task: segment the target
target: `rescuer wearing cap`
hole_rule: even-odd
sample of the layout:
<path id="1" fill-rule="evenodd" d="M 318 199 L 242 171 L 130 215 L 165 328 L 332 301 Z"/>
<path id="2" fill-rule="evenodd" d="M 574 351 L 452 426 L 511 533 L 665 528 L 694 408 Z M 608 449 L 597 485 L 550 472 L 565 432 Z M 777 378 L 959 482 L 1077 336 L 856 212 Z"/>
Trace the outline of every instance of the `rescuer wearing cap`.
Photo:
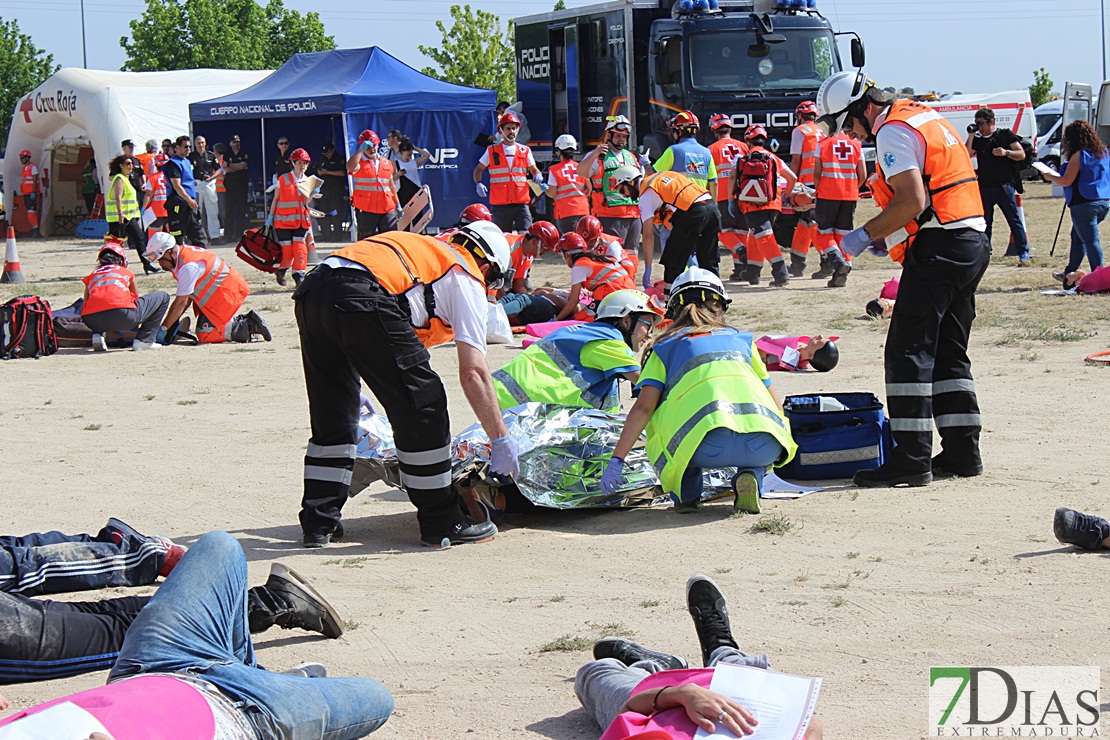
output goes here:
<path id="1" fill-rule="evenodd" d="M 659 172 L 670 170 L 682 174 L 704 189 L 714 190 L 718 174 L 713 156 L 709 149 L 699 144 L 695 137 L 700 129 L 700 123 L 693 111 L 685 110 L 677 114 L 671 124 L 677 138 L 676 143 L 669 147 L 653 165 L 654 171 Z"/>
<path id="2" fill-rule="evenodd" d="M 266 226 L 273 226 L 278 241 L 282 249 L 282 255 L 278 271 L 275 276 L 278 284 L 284 286 L 286 272 L 291 266 L 294 283 L 299 285 L 307 269 L 307 237 L 312 225 L 308 206 L 309 198 L 298 185 L 306 179 L 305 174 L 311 160 L 310 154 L 301 147 L 292 152 L 289 159 L 294 170 L 279 175 L 277 182 L 278 187 L 266 220 Z"/>
<path id="3" fill-rule="evenodd" d="M 39 227 L 38 200 L 41 190 L 39 171 L 36 165 L 31 162 L 31 152 L 23 149 L 19 154 L 19 159 L 21 166 L 21 176 L 18 193 L 23 199 L 23 207 L 26 212 L 28 223 L 31 229 L 31 236 L 40 237 Z"/>
<path id="4" fill-rule="evenodd" d="M 555 225 L 561 233 L 572 230 L 581 217 L 590 213 L 590 200 L 591 187 L 589 179 L 578 174 L 578 163 L 574 158 L 578 145 L 576 139 L 568 134 L 562 134 L 555 140 L 555 148 L 559 156 L 559 163 L 548 168 L 547 193 L 553 203 L 553 216 Z"/>
<path id="5" fill-rule="evenodd" d="M 637 157 L 628 150 L 631 132 L 631 124 L 628 118 L 620 114 L 607 119 L 604 140 L 579 163 L 578 176 L 591 178 L 592 190 L 592 210 L 607 232 L 621 239 L 626 249 L 639 253 L 642 227 L 639 210 L 635 196 L 630 197 L 621 193 L 613 179 L 614 173 L 623 166 L 639 166 Z"/>
<path id="6" fill-rule="evenodd" d="M 819 144 L 827 135 L 815 122 L 817 117 L 817 106 L 812 100 L 806 100 L 799 104 L 795 111 L 796 120 L 800 122 L 792 131 L 790 152 L 791 156 L 790 168 L 797 176 L 797 183 L 809 188 L 813 188 L 816 158 Z M 791 243 L 791 264 L 788 273 L 794 277 L 804 276 L 806 258 L 810 247 L 815 243 L 817 230 L 812 209 L 796 210 L 798 218 Z M 822 260 L 822 268 L 812 277 L 817 278 L 831 277 L 834 269 Z"/>
<path id="7" fill-rule="evenodd" d="M 714 197 L 721 218 L 721 230 L 718 235 L 719 240 L 731 252 L 733 263 L 733 272 L 729 280 L 743 280 L 746 267 L 746 250 L 742 238 L 744 230 L 743 217 L 738 210 L 735 216 L 729 206 L 729 188 L 731 175 L 736 159 L 748 151 L 747 145 L 732 137 L 731 119 L 725 114 L 714 114 L 710 119 L 710 127 L 717 140 L 709 147 L 717 173 L 716 189 Z"/>
<path id="8" fill-rule="evenodd" d="M 398 203 L 393 164 L 378 153 L 379 137 L 371 130 L 365 130 L 358 136 L 358 146 L 347 162 L 347 170 L 353 179 L 353 191 L 352 200 L 355 210 L 358 240 L 364 239 L 375 234 L 396 230 L 398 214 Z"/>
<path id="9" fill-rule="evenodd" d="M 138 330 L 132 344 L 132 350 L 158 349 L 161 345 L 155 341 L 163 317 L 171 300 L 167 293 L 159 291 L 139 297 L 133 274 L 127 268 L 126 251 L 117 243 L 105 243 L 99 251 L 96 269 L 82 280 L 86 287 L 81 312 L 82 321 L 93 331 L 92 344 L 94 351 L 105 351 L 107 347 L 105 336 L 108 332 Z"/>
<path id="10" fill-rule="evenodd" d="M 501 231 L 490 222 L 479 222 L 460 227 L 446 244 L 426 236 L 396 231 L 363 240 L 335 251 L 305 278 L 294 294 L 312 433 L 304 460 L 304 492 L 300 516 L 304 547 L 319 548 L 342 535 L 341 510 L 347 499 L 355 460 L 360 404 L 360 377 L 383 406 L 393 430 L 401 482 L 417 510 L 421 543 L 433 547 L 489 541 L 498 533 L 493 523 L 468 521 L 452 487 L 450 433 L 446 393 L 441 378 L 432 370 L 428 348 L 454 340 L 458 357 L 459 381 L 473 411 L 492 442 L 489 468 L 493 474 L 514 477 L 519 473 L 516 448 L 501 417 L 486 360 L 487 288 L 501 288 L 510 270 L 510 249 Z"/>
<path id="11" fill-rule="evenodd" d="M 528 183 L 529 174 L 539 184 L 543 179 L 529 147 L 516 141 L 520 128 L 520 119 L 510 111 L 501 115 L 497 125 L 503 141 L 487 147 L 473 173 L 477 194 L 484 199 L 488 196 L 492 208 L 493 222 L 504 231 L 526 231 L 533 223 L 530 209 L 531 193 Z M 489 188 L 482 182 L 482 174 L 488 167 L 490 176 Z"/>
<path id="12" fill-rule="evenodd" d="M 953 126 L 929 107 L 911 100 L 889 100 L 861 71 L 834 74 L 820 86 L 817 105 L 832 134 L 843 127 L 850 136 L 876 144 L 877 168 L 871 189 L 882 213 L 843 237 L 840 248 L 854 256 L 869 248 L 904 264 L 885 347 L 887 401 L 895 447 L 882 467 L 857 473 L 853 479 L 857 486 L 927 485 L 935 474 L 969 476 L 983 472 L 979 446 L 981 421 L 967 349 L 974 314 L 974 293 L 989 263 L 990 250 L 979 190 L 968 152 Z M 931 460 L 933 423 L 941 435 L 942 451 Z"/>

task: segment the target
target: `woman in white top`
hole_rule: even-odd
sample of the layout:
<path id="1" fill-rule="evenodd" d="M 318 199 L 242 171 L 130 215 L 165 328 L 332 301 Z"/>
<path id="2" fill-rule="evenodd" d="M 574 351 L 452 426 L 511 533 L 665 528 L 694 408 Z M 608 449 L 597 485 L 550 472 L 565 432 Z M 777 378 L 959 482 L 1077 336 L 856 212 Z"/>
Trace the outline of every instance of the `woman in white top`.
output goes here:
<path id="1" fill-rule="evenodd" d="M 394 178 L 397 182 L 398 199 L 402 207 L 418 192 L 421 186 L 419 167 L 425 164 L 431 157 L 431 153 L 427 150 L 415 146 L 408 137 L 402 136 L 398 149 L 400 157 L 395 162 Z"/>

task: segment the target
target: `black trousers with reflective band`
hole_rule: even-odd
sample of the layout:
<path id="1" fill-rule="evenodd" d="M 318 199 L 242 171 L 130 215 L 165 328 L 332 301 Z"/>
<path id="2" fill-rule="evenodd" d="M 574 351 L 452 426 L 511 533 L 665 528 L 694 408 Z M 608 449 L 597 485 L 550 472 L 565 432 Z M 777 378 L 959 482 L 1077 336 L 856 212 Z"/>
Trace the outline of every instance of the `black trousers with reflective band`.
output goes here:
<path id="1" fill-rule="evenodd" d="M 886 390 L 893 437 L 897 445 L 891 458 L 894 466 L 914 473 L 930 470 L 933 424 L 937 427 L 948 464 L 967 465 L 980 462 L 978 446 L 981 422 L 967 349 L 975 311 L 975 291 L 989 263 L 990 247 L 984 234 L 970 229 L 949 230 L 929 228 L 921 230 L 906 253 L 899 291 L 888 332 L 885 353 Z"/>
<path id="2" fill-rule="evenodd" d="M 715 203 L 709 200 L 695 203 L 686 211 L 676 210 L 671 216 L 671 232 L 667 239 L 660 261 L 664 268 L 664 283 L 669 286 L 686 268 L 691 255 L 696 255 L 699 267 L 710 271 L 715 274 L 719 274 L 719 258 L 718 233 L 721 228 L 721 218 Z"/>
<path id="3" fill-rule="evenodd" d="M 439 536 L 463 518 L 451 485 L 449 420 L 446 393 L 440 378 L 431 368 L 429 353 L 417 337 L 397 298 L 385 291 L 367 272 L 321 266 L 309 273 L 294 294 L 311 423 L 311 438 L 305 458 L 304 494 L 300 519 L 304 533 L 332 532 L 338 526 L 341 511 L 349 493 L 358 435 L 360 380 L 364 380 L 385 411 L 393 430 L 403 486 L 417 509 L 422 535 Z"/>

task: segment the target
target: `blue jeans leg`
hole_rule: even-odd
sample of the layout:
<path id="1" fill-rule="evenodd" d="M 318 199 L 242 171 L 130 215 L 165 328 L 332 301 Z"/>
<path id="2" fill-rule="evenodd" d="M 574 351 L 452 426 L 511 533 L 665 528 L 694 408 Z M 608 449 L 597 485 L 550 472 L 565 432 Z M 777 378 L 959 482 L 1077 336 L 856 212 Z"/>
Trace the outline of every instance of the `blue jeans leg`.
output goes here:
<path id="1" fill-rule="evenodd" d="M 245 557 L 237 541 L 225 532 L 211 532 L 199 538 L 129 629 L 109 681 L 146 672 L 186 672 L 200 675 L 240 704 L 262 736 L 293 740 L 310 737 L 337 740 L 361 737 L 383 725 L 393 708 L 392 698 L 384 687 L 368 678 L 311 679 L 268 672 L 257 665 L 246 618 L 247 571 Z"/>
<path id="2" fill-rule="evenodd" d="M 1110 201 L 1098 200 L 1074 205 L 1070 208 L 1072 221 L 1071 238 L 1071 246 L 1068 264 L 1064 272 L 1073 272 L 1081 267 L 1085 255 L 1092 271 L 1102 265 L 1103 255 L 1101 248 L 1098 225 L 1105 219 L 1110 208 Z"/>
<path id="3" fill-rule="evenodd" d="M 692 457 L 681 483 L 681 501 L 694 501 L 700 497 L 702 490 L 702 469 L 736 467 L 739 472 L 750 472 L 755 475 L 761 491 L 763 478 L 768 467 L 781 458 L 784 449 L 772 434 L 764 432 L 741 433 L 725 428 L 716 428 L 706 434 Z"/>

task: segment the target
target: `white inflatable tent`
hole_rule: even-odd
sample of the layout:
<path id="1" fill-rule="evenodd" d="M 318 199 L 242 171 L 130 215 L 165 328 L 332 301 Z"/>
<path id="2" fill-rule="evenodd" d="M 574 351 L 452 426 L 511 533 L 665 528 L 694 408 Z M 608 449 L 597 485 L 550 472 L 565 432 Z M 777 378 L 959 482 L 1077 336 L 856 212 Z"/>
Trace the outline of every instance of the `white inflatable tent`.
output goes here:
<path id="1" fill-rule="evenodd" d="M 239 91 L 258 82 L 270 74 L 269 70 L 252 71 L 205 69 L 158 72 L 120 72 L 63 68 L 22 99 L 13 114 L 4 163 L 5 203 L 11 203 L 16 184 L 20 181 L 19 150 L 30 150 L 45 184 L 40 220 L 43 235 L 53 234 L 56 213 L 73 213 L 76 208 L 85 209 L 77 187 L 52 187 L 63 180 L 58 177 L 59 166 L 76 164 L 80 149 L 92 146 L 103 190 L 107 186 L 109 160 L 121 153 L 120 142 L 130 138 L 136 143 L 136 153 L 142 153 L 146 139 L 162 140 L 189 133 L 189 104 Z"/>

